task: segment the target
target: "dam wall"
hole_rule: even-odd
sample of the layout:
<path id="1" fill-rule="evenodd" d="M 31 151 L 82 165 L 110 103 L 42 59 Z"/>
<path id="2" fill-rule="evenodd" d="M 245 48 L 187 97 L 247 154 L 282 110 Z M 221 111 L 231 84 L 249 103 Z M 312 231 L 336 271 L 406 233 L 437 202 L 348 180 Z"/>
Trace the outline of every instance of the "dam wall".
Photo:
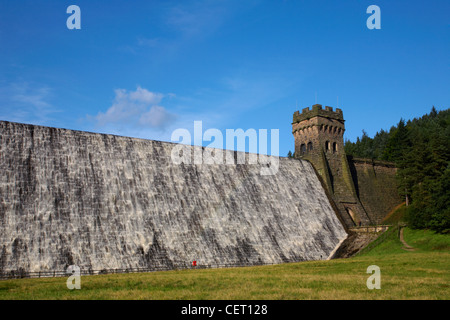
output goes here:
<path id="1" fill-rule="evenodd" d="M 258 264 L 327 259 L 347 235 L 310 163 L 303 160 L 280 158 L 278 172 L 274 175 L 260 175 L 261 164 L 174 164 L 170 157 L 175 144 L 164 142 L 38 126 L 0 121 L 0 273 L 22 270 L 33 272 L 41 271 L 64 270 L 70 265 L 76 265 L 85 270 L 174 267 L 178 264 L 196 260 L 198 264 Z M 187 146 L 190 152 L 204 147 Z M 236 157 L 237 151 L 223 151 Z"/>
<path id="2" fill-rule="evenodd" d="M 403 199 L 399 195 L 396 175 L 397 169 L 393 163 L 376 160 L 360 158 L 348 157 L 353 180 L 360 200 L 372 222 L 375 224 L 382 224 L 384 219 L 388 214 L 392 210 L 397 206 L 402 203 Z"/>

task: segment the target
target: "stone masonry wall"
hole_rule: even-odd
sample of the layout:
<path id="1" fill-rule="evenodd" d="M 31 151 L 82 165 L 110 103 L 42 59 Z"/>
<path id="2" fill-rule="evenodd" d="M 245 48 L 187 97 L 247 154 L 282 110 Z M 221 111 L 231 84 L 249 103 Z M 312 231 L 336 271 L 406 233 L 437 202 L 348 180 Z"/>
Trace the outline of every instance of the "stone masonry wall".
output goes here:
<path id="1" fill-rule="evenodd" d="M 390 211 L 402 202 L 397 189 L 397 184 L 395 176 L 397 170 L 392 164 L 378 161 L 373 161 L 369 159 L 361 159 L 349 157 L 349 164 L 358 196 L 368 215 L 374 223 L 380 224 Z"/>

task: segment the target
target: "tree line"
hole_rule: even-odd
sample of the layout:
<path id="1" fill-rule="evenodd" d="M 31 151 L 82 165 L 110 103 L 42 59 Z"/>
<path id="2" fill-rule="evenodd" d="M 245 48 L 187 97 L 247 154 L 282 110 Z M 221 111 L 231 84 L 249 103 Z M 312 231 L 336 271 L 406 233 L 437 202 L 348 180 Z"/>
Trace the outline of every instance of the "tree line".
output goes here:
<path id="1" fill-rule="evenodd" d="M 346 139 L 344 146 L 346 154 L 353 156 L 394 162 L 398 168 L 397 179 L 399 192 L 406 200 L 408 204 L 406 219 L 411 227 L 420 229 L 427 228 L 442 233 L 450 233 L 450 109 L 437 111 L 434 105 L 431 112 L 421 117 L 406 121 L 402 118 L 397 125 L 391 127 L 389 131 L 381 130 L 371 139 L 364 130 L 362 136 L 357 138 L 356 142 L 352 142 Z"/>

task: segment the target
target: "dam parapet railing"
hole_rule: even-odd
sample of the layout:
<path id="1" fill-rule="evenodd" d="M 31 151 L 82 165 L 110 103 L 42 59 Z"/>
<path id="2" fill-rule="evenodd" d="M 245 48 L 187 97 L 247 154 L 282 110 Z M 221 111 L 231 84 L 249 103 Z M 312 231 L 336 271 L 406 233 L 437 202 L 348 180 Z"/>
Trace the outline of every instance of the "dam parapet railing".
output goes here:
<path id="1" fill-rule="evenodd" d="M 196 266 L 192 266 L 192 262 L 187 263 L 185 262 L 175 263 L 170 266 L 164 266 L 164 265 L 145 268 L 108 269 L 95 270 L 83 268 L 80 268 L 80 276 L 89 276 L 113 274 L 140 273 L 145 273 L 163 271 L 191 270 L 200 269 L 212 269 L 231 268 L 244 267 L 265 266 L 302 262 L 306 260 L 300 260 L 296 261 L 288 261 L 269 263 L 258 263 L 260 262 L 252 263 L 218 264 L 201 264 L 201 262 L 197 262 Z M 48 271 L 50 270 L 42 271 L 36 271 L 32 272 L 24 270 L 12 270 L 8 271 L 0 271 L 0 280 L 34 278 L 68 277 L 72 274 L 62 270 Z"/>
<path id="2" fill-rule="evenodd" d="M 349 228 L 349 231 L 353 232 L 362 233 L 375 233 L 384 232 L 388 230 L 393 225 L 376 225 L 372 226 L 364 226 Z"/>

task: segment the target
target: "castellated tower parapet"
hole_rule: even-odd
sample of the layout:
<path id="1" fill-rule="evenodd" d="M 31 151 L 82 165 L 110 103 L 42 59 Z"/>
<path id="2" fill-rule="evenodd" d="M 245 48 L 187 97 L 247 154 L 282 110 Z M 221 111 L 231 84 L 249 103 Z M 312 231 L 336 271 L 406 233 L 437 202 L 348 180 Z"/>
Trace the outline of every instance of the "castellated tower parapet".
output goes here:
<path id="1" fill-rule="evenodd" d="M 367 225 L 371 223 L 369 218 L 358 198 L 344 148 L 344 142 L 343 137 L 345 130 L 345 122 L 342 110 L 337 107 L 334 111 L 332 107 L 327 106 L 323 109 L 321 104 L 314 104 L 311 109 L 307 108 L 302 109 L 302 112 L 296 111 L 293 116 L 292 128 L 295 141 L 295 157 L 307 160 L 311 162 L 323 180 L 329 192 L 332 196 L 338 208 L 343 219 L 348 227 L 361 224 Z"/>
<path id="2" fill-rule="evenodd" d="M 343 113 L 341 109 L 337 108 L 336 107 L 336 111 L 333 111 L 333 108 L 329 106 L 325 106 L 325 109 L 322 109 L 322 105 L 318 104 L 314 104 L 316 105 L 313 105 L 311 111 L 308 106 L 307 108 L 302 108 L 302 113 L 300 114 L 298 110 L 294 114 L 294 118 L 293 123 L 298 122 L 315 117 L 319 116 L 321 117 L 339 120 L 344 121 L 343 117 Z"/>
<path id="3" fill-rule="evenodd" d="M 328 155 L 337 155 L 343 153 L 343 136 L 345 128 L 342 110 L 338 108 L 334 112 L 332 107 L 327 106 L 322 110 L 322 105 L 318 104 L 312 106 L 312 111 L 308 108 L 304 108 L 300 114 L 297 110 L 293 117 L 293 132 L 295 139 L 295 156 L 300 157 L 312 158 L 310 157 L 320 156 L 321 150 L 324 149 Z"/>

